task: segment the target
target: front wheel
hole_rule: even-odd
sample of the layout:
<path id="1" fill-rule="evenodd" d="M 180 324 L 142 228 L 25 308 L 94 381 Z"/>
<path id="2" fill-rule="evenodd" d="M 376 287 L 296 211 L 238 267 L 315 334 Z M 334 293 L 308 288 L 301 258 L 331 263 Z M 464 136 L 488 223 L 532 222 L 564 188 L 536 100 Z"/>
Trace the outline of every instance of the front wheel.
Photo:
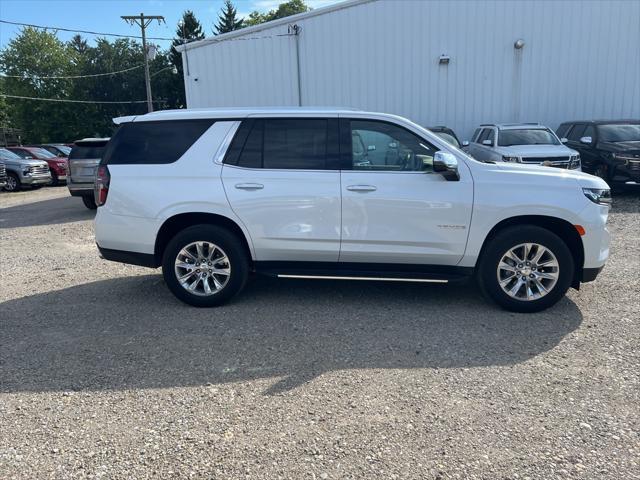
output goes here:
<path id="1" fill-rule="evenodd" d="M 507 310 L 526 313 L 541 311 L 557 303 L 565 294 L 571 284 L 574 272 L 574 263 L 572 255 L 565 242 L 553 232 L 537 226 L 518 226 L 508 228 L 498 233 L 490 242 L 480 260 L 478 279 L 482 290 L 485 295 Z"/>
<path id="2" fill-rule="evenodd" d="M 188 304 L 199 307 L 210 307 L 222 304 L 241 291 L 246 282 L 249 270 L 248 259 L 241 242 L 234 234 L 223 228 L 213 225 L 194 225 L 178 233 L 168 244 L 163 255 L 163 274 L 168 287 L 176 297 Z"/>
<path id="3" fill-rule="evenodd" d="M 90 209 L 91 210 L 95 210 L 97 209 L 97 205 L 96 203 L 93 195 L 89 196 L 88 195 L 82 197 L 83 202 L 86 208 Z"/>
<path id="4" fill-rule="evenodd" d="M 19 179 L 17 175 L 11 172 L 7 172 L 7 179 L 5 187 L 4 185 L 4 190 L 10 192 L 15 192 L 20 190 L 21 184 Z"/>

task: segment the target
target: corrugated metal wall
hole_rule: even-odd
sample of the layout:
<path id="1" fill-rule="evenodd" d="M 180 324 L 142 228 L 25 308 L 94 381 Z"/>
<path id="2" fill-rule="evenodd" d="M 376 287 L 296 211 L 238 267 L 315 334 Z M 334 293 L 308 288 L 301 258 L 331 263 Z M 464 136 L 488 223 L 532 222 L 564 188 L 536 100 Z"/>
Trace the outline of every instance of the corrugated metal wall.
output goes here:
<path id="1" fill-rule="evenodd" d="M 560 122 L 570 119 L 640 117 L 640 2 L 633 0 L 607 1 L 537 1 L 375 0 L 296 21 L 302 28 L 299 38 L 300 82 L 302 106 L 343 106 L 400 114 L 424 125 L 446 125 L 455 129 L 461 137 L 468 138 L 477 125 L 484 122 L 539 121 L 555 129 Z M 188 49 L 190 74 L 185 80 L 189 107 L 298 105 L 298 92 L 295 36 L 276 36 L 287 33 L 287 24 L 278 26 L 226 41 Z M 442 53 L 452 57 L 449 65 L 440 65 L 437 60 Z M 524 39 L 525 45 L 521 51 L 514 48 L 516 39 Z"/>

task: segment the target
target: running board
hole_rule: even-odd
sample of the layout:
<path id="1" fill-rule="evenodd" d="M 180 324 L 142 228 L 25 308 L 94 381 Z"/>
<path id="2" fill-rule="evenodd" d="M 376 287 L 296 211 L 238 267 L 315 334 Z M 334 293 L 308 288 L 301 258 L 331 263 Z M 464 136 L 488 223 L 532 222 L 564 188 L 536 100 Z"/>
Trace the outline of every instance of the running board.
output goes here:
<path id="1" fill-rule="evenodd" d="M 447 283 L 450 281 L 446 279 L 431 279 L 409 278 L 378 277 L 367 277 L 345 276 L 308 275 L 277 274 L 278 278 L 310 279 L 339 280 L 375 281 L 385 281 L 408 282 L 440 283 Z"/>
<path id="2" fill-rule="evenodd" d="M 254 263 L 256 273 L 282 278 L 302 279 L 374 281 L 414 282 L 427 283 L 438 283 L 442 284 L 465 281 L 473 275 L 474 268 L 439 265 L 382 264 L 375 264 L 351 262 L 261 262 Z"/>

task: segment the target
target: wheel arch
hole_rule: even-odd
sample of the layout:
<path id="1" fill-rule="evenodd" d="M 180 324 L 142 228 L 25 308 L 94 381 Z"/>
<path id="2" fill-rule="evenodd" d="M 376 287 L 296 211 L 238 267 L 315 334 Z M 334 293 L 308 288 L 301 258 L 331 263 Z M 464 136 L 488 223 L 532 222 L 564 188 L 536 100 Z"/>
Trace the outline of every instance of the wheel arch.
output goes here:
<path id="1" fill-rule="evenodd" d="M 579 234 L 575 227 L 569 222 L 561 218 L 541 215 L 522 215 L 507 218 L 502 220 L 493 227 L 486 236 L 480 251 L 478 258 L 482 258 L 487 245 L 500 231 L 513 226 L 524 225 L 534 225 L 548 230 L 559 236 L 567 245 L 574 259 L 574 272 L 571 286 L 578 290 L 582 276 L 582 272 L 584 264 L 584 246 Z"/>
<path id="2" fill-rule="evenodd" d="M 206 224 L 217 225 L 227 229 L 236 235 L 241 241 L 249 260 L 254 258 L 250 242 L 242 228 L 233 220 L 223 215 L 206 212 L 189 212 L 174 215 L 166 219 L 158 231 L 156 238 L 154 250 L 154 255 L 157 263 L 161 265 L 164 250 L 171 239 L 180 231 L 190 226 L 200 224 Z"/>

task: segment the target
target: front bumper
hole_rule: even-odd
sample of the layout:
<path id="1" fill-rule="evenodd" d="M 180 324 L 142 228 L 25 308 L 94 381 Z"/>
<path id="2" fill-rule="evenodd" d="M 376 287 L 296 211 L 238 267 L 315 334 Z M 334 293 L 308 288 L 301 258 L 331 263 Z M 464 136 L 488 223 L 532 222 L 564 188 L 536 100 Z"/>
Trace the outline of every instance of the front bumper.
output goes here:
<path id="1" fill-rule="evenodd" d="M 640 160 L 636 161 L 630 161 L 625 164 L 611 164 L 608 166 L 609 170 L 609 178 L 610 182 L 618 185 L 622 184 L 631 185 L 636 185 L 640 186 Z"/>
<path id="2" fill-rule="evenodd" d="M 50 174 L 45 175 L 31 175 L 27 176 L 23 175 L 20 179 L 21 184 L 28 185 L 42 185 L 50 183 L 53 180 Z"/>
<path id="3" fill-rule="evenodd" d="M 604 264 L 603 266 L 595 268 L 583 268 L 581 282 L 585 283 L 588 282 L 594 281 L 598 275 L 602 270 L 604 268 Z"/>

